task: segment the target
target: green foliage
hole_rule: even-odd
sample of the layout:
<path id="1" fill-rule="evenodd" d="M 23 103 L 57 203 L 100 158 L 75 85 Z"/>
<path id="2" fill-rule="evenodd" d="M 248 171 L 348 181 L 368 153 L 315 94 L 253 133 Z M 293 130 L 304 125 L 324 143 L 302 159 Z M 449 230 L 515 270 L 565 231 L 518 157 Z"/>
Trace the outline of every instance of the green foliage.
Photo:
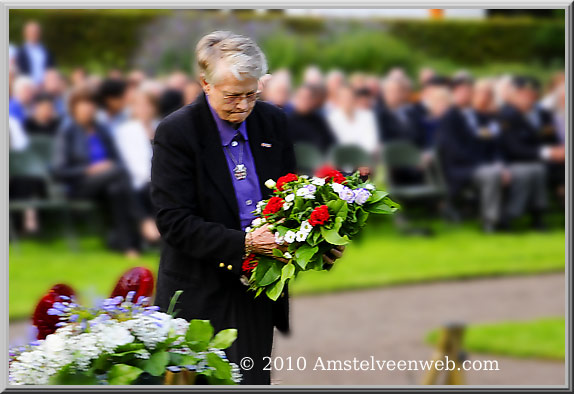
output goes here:
<path id="1" fill-rule="evenodd" d="M 478 65 L 496 62 L 538 62 L 545 65 L 559 63 L 564 64 L 565 38 L 565 30 L 564 19 L 539 20 L 533 19 L 516 19 L 493 18 L 485 21 L 479 20 L 427 20 L 421 21 L 397 20 L 385 22 L 392 34 L 417 49 L 423 51 L 425 55 L 433 57 L 442 57 L 463 65 Z"/>
<path id="2" fill-rule="evenodd" d="M 193 351 L 198 352 L 207 350 L 209 344 L 213 336 L 214 330 L 212 326 L 208 320 L 201 320 L 195 319 L 190 322 L 188 329 L 186 333 L 186 339 L 188 347 Z"/>
<path id="3" fill-rule="evenodd" d="M 213 339 L 211 340 L 210 347 L 218 349 L 225 349 L 231 346 L 234 341 L 236 340 L 237 336 L 237 329 L 227 329 L 221 331 L 217 333 Z"/>
<path id="4" fill-rule="evenodd" d="M 470 325 L 466 330 L 463 342 L 464 350 L 484 354 L 500 355 L 524 358 L 534 358 L 558 360 L 564 361 L 565 353 L 565 320 L 562 316 L 554 318 L 547 318 L 530 321 L 514 321 L 491 324 Z M 435 330 L 428 334 L 426 339 L 427 343 L 436 344 L 438 339 L 438 331 Z"/>
<path id="5" fill-rule="evenodd" d="M 128 385 L 135 381 L 143 371 L 137 367 L 125 364 L 117 364 L 112 366 L 108 373 L 108 383 L 111 385 Z"/>
<path id="6" fill-rule="evenodd" d="M 44 42 L 53 52 L 58 67 L 68 69 L 79 66 L 84 67 L 93 72 L 104 72 L 112 68 L 118 68 L 123 69 L 129 66 L 130 59 L 143 35 L 143 27 L 158 16 L 163 15 L 171 11 L 149 10 L 37 10 L 14 9 L 9 11 L 9 32 L 10 42 L 20 44 L 22 39 L 22 28 L 28 20 L 36 20 L 42 25 Z"/>

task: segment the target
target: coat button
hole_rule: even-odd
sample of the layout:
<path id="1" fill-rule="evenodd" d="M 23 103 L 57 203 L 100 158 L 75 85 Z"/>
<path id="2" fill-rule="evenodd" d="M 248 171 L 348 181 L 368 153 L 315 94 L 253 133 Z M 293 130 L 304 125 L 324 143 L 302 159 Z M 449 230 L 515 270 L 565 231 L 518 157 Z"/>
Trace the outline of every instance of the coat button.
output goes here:
<path id="1" fill-rule="evenodd" d="M 281 297 L 284 297 L 285 295 L 285 294 L 283 291 L 281 294 Z"/>
<path id="2" fill-rule="evenodd" d="M 232 270 L 233 266 L 232 268 L 232 265 L 228 265 L 227 268 L 228 270 Z"/>
<path id="3" fill-rule="evenodd" d="M 224 267 L 224 263 L 223 262 L 219 264 L 219 267 L 222 268 Z"/>

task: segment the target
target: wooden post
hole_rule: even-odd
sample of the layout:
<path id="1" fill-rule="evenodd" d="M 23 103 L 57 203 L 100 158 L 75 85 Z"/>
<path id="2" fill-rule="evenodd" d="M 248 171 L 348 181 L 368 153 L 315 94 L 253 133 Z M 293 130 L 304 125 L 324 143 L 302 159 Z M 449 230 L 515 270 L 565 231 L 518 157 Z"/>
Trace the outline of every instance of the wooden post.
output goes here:
<path id="1" fill-rule="evenodd" d="M 446 371 L 446 379 L 445 384 L 450 385 L 461 385 L 465 384 L 464 375 L 464 371 L 461 364 L 465 361 L 461 358 L 462 352 L 462 343 L 465 329 L 465 325 L 461 323 L 449 323 L 442 328 L 436 350 L 433 356 L 433 368 L 429 369 L 423 379 L 422 385 L 430 385 L 437 384 L 437 380 L 441 371 Z M 436 370 L 435 363 L 440 360 L 446 361 L 446 357 L 454 362 L 454 370 L 446 370 L 449 366 L 445 364 L 442 370 Z"/>

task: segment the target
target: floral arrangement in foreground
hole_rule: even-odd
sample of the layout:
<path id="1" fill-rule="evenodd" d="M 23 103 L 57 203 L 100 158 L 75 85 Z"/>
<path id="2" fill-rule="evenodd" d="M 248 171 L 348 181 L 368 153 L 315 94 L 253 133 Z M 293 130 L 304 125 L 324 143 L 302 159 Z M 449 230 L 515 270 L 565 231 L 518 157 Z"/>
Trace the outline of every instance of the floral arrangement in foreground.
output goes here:
<path id="1" fill-rule="evenodd" d="M 243 271 L 248 274 L 248 286 L 259 296 L 263 291 L 271 300 L 277 300 L 287 282 L 297 276 L 300 272 L 310 270 L 325 270 L 322 255 L 337 245 L 345 245 L 358 235 L 360 231 L 365 225 L 370 214 L 392 214 L 400 207 L 388 197 L 388 193 L 377 189 L 373 183 L 362 180 L 358 172 L 346 177 L 334 168 L 324 166 L 312 177 L 304 175 L 288 174 L 279 178 L 276 182 L 270 179 L 264 184 L 274 191 L 272 198 L 258 202 L 255 212 L 256 217 L 245 231 L 250 233 L 260 226 L 269 225 L 270 230 L 274 232 L 277 245 L 286 245 L 286 252 L 278 248 L 273 249 L 274 256 L 283 260 L 264 256 L 251 254 L 243 261 Z"/>
<path id="2" fill-rule="evenodd" d="M 174 317 L 173 308 L 181 292 L 177 292 L 172 300 L 168 313 L 159 312 L 158 307 L 149 305 L 149 298 L 131 289 L 125 296 L 117 295 L 103 300 L 94 308 L 83 307 L 77 303 L 73 290 L 64 285 L 56 285 L 39 303 L 34 315 L 34 323 L 38 329 L 38 339 L 26 346 L 10 349 L 9 368 L 9 380 L 11 384 L 30 384 L 37 385 L 54 384 L 119 385 L 144 384 L 142 377 L 153 384 L 162 384 L 171 371 L 185 371 L 197 381 L 202 379 L 207 384 L 236 384 L 242 379 L 238 366 L 228 361 L 223 350 L 231 346 L 238 334 L 235 329 L 222 330 L 215 335 L 212 325 L 206 320 L 187 320 Z M 127 288 L 119 282 L 114 292 Z"/>

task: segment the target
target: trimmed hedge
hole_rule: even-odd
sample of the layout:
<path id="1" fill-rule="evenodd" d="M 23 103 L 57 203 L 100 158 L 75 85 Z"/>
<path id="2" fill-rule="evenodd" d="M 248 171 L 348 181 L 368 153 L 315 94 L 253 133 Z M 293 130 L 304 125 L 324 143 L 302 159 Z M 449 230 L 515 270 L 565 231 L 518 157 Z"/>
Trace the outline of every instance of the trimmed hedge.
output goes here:
<path id="1" fill-rule="evenodd" d="M 137 48 L 141 35 L 142 28 L 153 19 L 166 12 L 155 10 L 18 10 L 10 10 L 9 17 L 9 38 L 11 43 L 18 44 L 22 41 L 22 29 L 27 20 L 36 20 L 42 25 L 43 35 L 43 40 L 53 52 L 58 67 L 67 69 L 81 65 L 91 71 L 101 72 L 114 68 L 122 69 L 128 66 L 133 52 Z"/>
<path id="2" fill-rule="evenodd" d="M 487 62 L 526 62 L 533 61 L 543 64 L 564 64 L 565 48 L 565 30 L 564 19 L 539 20 L 529 19 L 503 19 L 493 18 L 485 21 L 473 20 L 462 20 L 392 21 L 386 22 L 391 33 L 395 36 L 423 51 L 430 56 L 446 57 L 455 62 L 467 65 L 483 64 Z"/>
<path id="3" fill-rule="evenodd" d="M 269 60 L 271 68 L 288 67 L 296 74 L 309 64 L 316 64 L 325 69 L 336 67 L 349 71 L 358 70 L 381 73 L 393 66 L 402 66 L 408 71 L 415 71 L 422 63 L 435 60 L 456 66 L 472 68 L 506 63 L 523 64 L 536 67 L 560 67 L 564 66 L 565 38 L 564 21 L 560 19 L 526 19 L 522 18 L 475 20 L 421 20 L 369 19 L 364 21 L 324 20 L 318 18 L 285 16 L 279 13 L 260 15 L 249 12 L 238 12 L 225 16 L 218 12 L 210 12 L 163 10 L 10 10 L 9 29 L 11 43 L 20 43 L 22 24 L 31 19 L 39 21 L 44 29 L 44 41 L 53 50 L 58 66 L 65 70 L 81 65 L 91 71 L 102 72 L 112 68 L 127 68 L 144 38 L 154 40 L 153 33 L 144 33 L 144 28 L 159 17 L 168 16 L 176 12 L 186 12 L 191 19 L 222 29 L 231 26 L 245 26 L 250 32 L 256 25 L 254 38 L 260 42 Z M 192 59 L 172 59 L 171 49 L 160 46 L 150 63 L 155 65 L 157 71 L 167 71 L 166 66 L 187 67 Z"/>

